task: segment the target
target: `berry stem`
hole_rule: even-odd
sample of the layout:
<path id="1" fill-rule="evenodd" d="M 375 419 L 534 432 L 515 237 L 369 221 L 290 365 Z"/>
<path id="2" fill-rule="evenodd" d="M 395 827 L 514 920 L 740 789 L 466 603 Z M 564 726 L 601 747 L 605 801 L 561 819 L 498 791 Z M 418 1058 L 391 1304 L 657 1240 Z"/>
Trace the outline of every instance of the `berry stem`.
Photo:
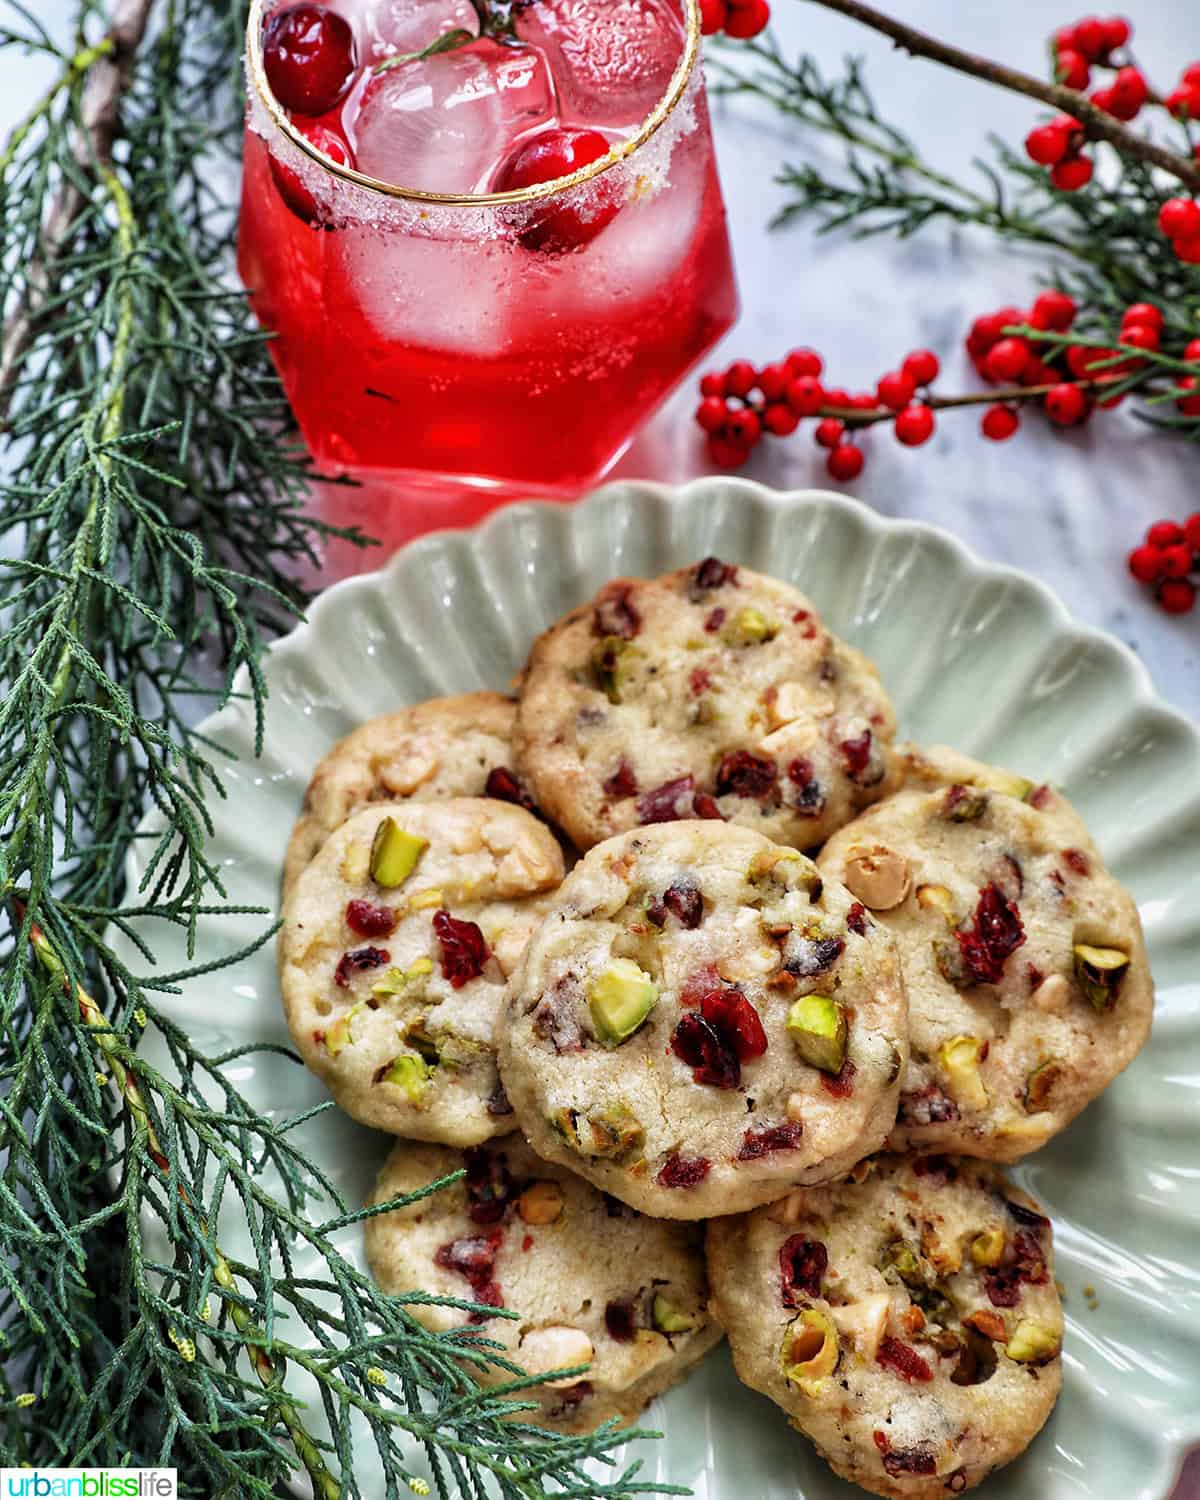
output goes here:
<path id="1" fill-rule="evenodd" d="M 932 410 L 939 411 L 983 405 L 1010 404 L 1042 399 L 1061 382 L 1050 384 L 997 388 L 953 396 L 939 396 L 931 394 L 917 398 L 917 404 L 927 406 Z M 898 412 L 885 406 L 869 409 L 823 406 L 815 415 L 820 418 L 830 417 L 843 421 L 848 428 L 860 428 L 894 420 Z M 1073 381 L 1069 382 L 1084 391 L 1104 391 L 1106 395 L 1112 394 L 1112 383 L 1095 380 Z"/>
<path id="2" fill-rule="evenodd" d="M 891 38 L 897 47 L 915 57 L 922 57 L 1004 88 L 1029 96 L 1081 121 L 1088 137 L 1108 141 L 1124 156 L 1137 158 L 1165 170 L 1200 196 L 1200 165 L 1130 130 L 1092 102 L 1085 94 L 1060 84 L 1051 83 L 941 41 L 892 18 L 859 0 L 810 0 L 816 4 L 839 13 Z"/>

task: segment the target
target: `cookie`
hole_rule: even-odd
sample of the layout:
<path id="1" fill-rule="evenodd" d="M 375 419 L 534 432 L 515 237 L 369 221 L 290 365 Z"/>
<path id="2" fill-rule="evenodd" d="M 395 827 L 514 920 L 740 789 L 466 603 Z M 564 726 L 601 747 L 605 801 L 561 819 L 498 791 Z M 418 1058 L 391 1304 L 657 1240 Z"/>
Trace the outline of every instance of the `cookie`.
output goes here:
<path id="1" fill-rule="evenodd" d="M 907 1055 L 905 996 L 896 953 L 888 935 L 842 887 L 821 879 L 810 859 L 735 824 L 689 821 L 631 831 L 592 849 L 568 876 L 514 978 L 501 1045 L 501 1073 L 521 1126 L 539 1155 L 564 1164 L 638 1210 L 671 1219 L 736 1212 L 780 1196 L 792 1185 L 836 1176 L 881 1144 L 894 1120 L 899 1079 Z"/>
<path id="2" fill-rule="evenodd" d="M 803 1190 L 771 1207 L 710 1224 L 706 1241 L 715 1312 L 728 1334 L 735 1367 L 743 1382 L 774 1400 L 839 1475 L 879 1495 L 934 1500 L 967 1489 L 1023 1452 L 1049 1416 L 1061 1388 L 1062 1310 L 1054 1281 L 1050 1221 L 991 1164 L 966 1159 L 881 1157 L 837 1184 Z"/>
<path id="3" fill-rule="evenodd" d="M 801 849 L 813 847 L 899 783 L 893 752 L 894 713 L 872 664 L 825 629 L 810 601 L 787 585 L 713 558 L 657 580 L 620 579 L 607 584 L 592 603 L 566 616 L 535 643 L 520 693 L 514 742 L 519 766 L 537 801 L 582 850 L 632 827 L 686 818 L 729 820 Z"/>
<path id="4" fill-rule="evenodd" d="M 390 1294 L 414 1290 L 516 1310 L 521 1320 L 490 1319 L 450 1308 L 413 1304 L 412 1314 L 435 1331 L 479 1323 L 481 1337 L 501 1343 L 503 1355 L 532 1375 L 587 1363 L 589 1370 L 533 1389 L 519 1399 L 535 1401 L 535 1410 L 518 1418 L 566 1432 L 587 1432 L 610 1418 L 630 1424 L 653 1397 L 675 1384 L 722 1338 L 707 1310 L 707 1286 L 699 1227 L 652 1221 L 609 1199 L 573 1174 L 540 1160 L 517 1135 L 465 1152 L 398 1143 L 381 1173 L 373 1202 L 384 1203 L 465 1166 L 466 1180 L 411 1206 L 366 1220 L 366 1249 L 373 1276 Z M 477 1377 L 489 1384 L 514 1378 L 501 1368 L 472 1366 Z"/>
<path id="5" fill-rule="evenodd" d="M 909 996 L 911 1056 L 891 1148 L 948 1151 L 1010 1162 L 1039 1147 L 1066 1125 L 1127 1066 L 1149 1035 L 1154 992 L 1137 910 L 1131 896 L 1109 875 L 1079 815 L 1053 790 L 943 749 L 909 755 L 909 786 L 832 837 L 818 860 L 824 875 L 844 883 L 897 939 Z"/>
<path id="6" fill-rule="evenodd" d="M 285 899 L 299 874 L 319 850 L 326 838 L 355 812 L 372 803 L 485 795 L 522 803 L 522 792 L 510 769 L 512 732 L 516 711 L 513 701 L 493 692 L 476 693 L 436 699 L 372 719 L 335 745 L 317 765 L 305 794 L 303 810 L 290 839 L 284 862 L 283 889 Z"/>
<path id="7" fill-rule="evenodd" d="M 449 799 L 376 805 L 355 814 L 329 837 L 298 879 L 285 908 L 279 947 L 281 988 L 289 1029 L 303 1059 L 354 1119 L 397 1134 L 454 1145 L 470 1145 L 514 1128 L 515 1121 L 498 1081 L 494 1041 L 507 981 L 563 872 L 562 850 L 544 825 L 520 807 L 488 799 Z"/>

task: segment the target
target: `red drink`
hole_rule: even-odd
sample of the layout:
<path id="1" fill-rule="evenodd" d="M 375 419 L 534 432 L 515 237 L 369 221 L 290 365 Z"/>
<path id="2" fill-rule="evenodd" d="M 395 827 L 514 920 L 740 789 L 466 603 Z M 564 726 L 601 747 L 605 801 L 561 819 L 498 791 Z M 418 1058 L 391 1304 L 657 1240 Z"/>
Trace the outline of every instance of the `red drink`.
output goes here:
<path id="1" fill-rule="evenodd" d="M 264 69 L 259 4 L 251 17 L 251 111 L 247 132 L 239 265 L 261 323 L 276 332 L 273 353 L 304 437 L 325 468 L 430 473 L 551 490 L 578 488 L 605 471 L 648 415 L 732 323 L 738 305 L 699 64 L 696 0 L 582 0 L 517 0 L 509 36 L 476 36 L 431 55 L 380 67 L 455 30 L 477 33 L 481 0 L 330 0 L 327 6 L 277 4 L 267 13 Z M 297 134 L 326 157 L 306 156 Z"/>

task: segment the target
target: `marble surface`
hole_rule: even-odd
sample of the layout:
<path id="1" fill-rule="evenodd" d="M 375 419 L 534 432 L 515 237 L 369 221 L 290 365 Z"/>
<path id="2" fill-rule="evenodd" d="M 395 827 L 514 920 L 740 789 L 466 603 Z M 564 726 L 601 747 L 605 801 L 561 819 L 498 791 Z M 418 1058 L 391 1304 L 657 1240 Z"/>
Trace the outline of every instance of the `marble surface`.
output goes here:
<path id="1" fill-rule="evenodd" d="M 1063 434 L 1034 419 L 1007 445 L 984 442 L 971 414 L 947 415 L 931 445 L 909 452 L 881 432 L 871 440 L 868 467 L 852 489 L 864 502 L 889 515 L 914 517 L 944 526 L 989 558 L 1027 568 L 1051 586 L 1080 619 L 1118 634 L 1142 657 L 1164 699 L 1200 718 L 1200 614 L 1175 620 L 1160 613 L 1125 571 L 1124 556 L 1150 521 L 1200 510 L 1200 459 L 1195 450 L 1151 433 L 1122 411 L 1102 414 L 1084 431 Z M 943 389 L 978 385 L 961 351 L 962 336 L 974 314 L 1030 299 L 1043 266 L 977 233 L 935 226 L 905 245 L 886 238 L 856 243 L 841 235 L 819 239 L 804 225 L 769 234 L 767 224 L 785 196 L 772 180 L 782 161 L 819 160 L 828 146 L 743 103 L 714 103 L 720 159 L 743 295 L 744 316 L 712 361 L 744 357 L 762 363 L 799 344 L 810 344 L 826 354 L 831 378 L 850 387 L 867 385 L 914 347 L 928 345 L 944 358 Z M 1030 103 L 895 53 L 885 41 L 804 0 L 775 0 L 777 29 L 789 49 L 807 47 L 832 71 L 847 53 L 866 58 L 869 82 L 884 113 L 912 134 L 939 166 L 955 175 L 968 173 L 990 130 L 1018 143 L 1037 113 Z M 1038 71 L 1048 29 L 1073 19 L 1079 6 L 1034 0 L 958 0 L 891 0 L 891 13 L 965 46 Z M 690 414 L 696 398 L 690 382 L 662 410 L 621 461 L 615 474 L 676 480 L 706 471 Z M 1140 0 L 1135 13 L 1137 56 L 1165 92 L 1185 61 L 1200 56 L 1200 7 L 1177 0 Z M 827 485 L 822 454 L 803 436 L 763 445 L 745 472 L 778 487 Z M 17 120 L 43 86 L 46 76 L 30 61 L 0 52 L 0 130 Z M 74 6 L 66 0 L 37 0 L 38 18 L 65 36 Z M 1174 1500 L 1200 1500 L 1200 1465 L 1193 1461 Z"/>

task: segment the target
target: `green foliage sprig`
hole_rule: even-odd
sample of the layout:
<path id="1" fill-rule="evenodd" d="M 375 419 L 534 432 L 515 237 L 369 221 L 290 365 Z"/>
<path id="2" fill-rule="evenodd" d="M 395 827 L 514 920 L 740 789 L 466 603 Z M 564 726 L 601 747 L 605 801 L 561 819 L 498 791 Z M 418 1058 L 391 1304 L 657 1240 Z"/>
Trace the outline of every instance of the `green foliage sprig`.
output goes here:
<path id="1" fill-rule="evenodd" d="M 1119 341 L 1122 311 L 1132 303 L 1149 302 L 1161 309 L 1166 320 L 1160 357 L 1147 357 L 1110 387 L 1108 395 L 1138 395 L 1140 416 L 1200 443 L 1200 418 L 1176 412 L 1180 377 L 1200 374 L 1200 367 L 1181 356 L 1200 328 L 1200 269 L 1181 263 L 1157 226 L 1162 202 L 1192 186 L 1200 169 L 1193 156 L 1193 127 L 1163 115 L 1180 148 L 1172 150 L 1105 116 L 1094 133 L 1116 174 L 1098 173 L 1090 185 L 1074 193 L 1054 189 L 1047 173 L 994 134 L 986 137 L 991 157 L 976 159 L 976 181 L 938 170 L 911 137 L 882 116 L 869 89 L 861 62 L 850 59 L 841 75 L 829 78 L 811 56 L 789 57 L 771 35 L 718 50 L 711 62 L 719 92 L 760 102 L 841 148 L 832 166 L 812 160 L 782 165 L 776 178 L 789 195 L 773 222 L 776 228 L 811 219 L 822 234 L 846 229 L 855 239 L 884 234 L 907 238 L 935 225 L 974 226 L 1037 256 L 1041 279 L 1070 291 L 1081 309 L 1070 338 L 1022 326 L 1011 329 L 1043 347 L 1048 361 L 1068 343 L 1112 350 Z M 882 31 L 907 50 L 1083 116 L 1090 129 L 1097 108 L 1072 90 L 1040 82 L 1003 66 L 950 48 L 853 0 L 814 0 Z M 1124 363 L 1115 357 L 1094 367 L 1095 373 L 1114 370 Z"/>
<path id="2" fill-rule="evenodd" d="M 361 1495 L 367 1471 L 388 1496 L 430 1488 L 413 1470 L 423 1458 L 441 1495 L 594 1497 L 662 1491 L 630 1466 L 597 1481 L 587 1461 L 610 1462 L 625 1433 L 564 1437 L 522 1423 L 520 1399 L 536 1383 L 499 1361 L 479 1328 L 432 1334 L 411 1313 L 423 1298 L 386 1296 L 341 1253 L 337 1234 L 360 1219 L 301 1149 L 303 1119 L 267 1119 L 243 1097 L 226 1070 L 245 1053 L 207 1057 L 155 1002 L 199 973 L 155 973 L 147 926 L 182 928 L 193 949 L 199 917 L 233 911 L 206 846 L 221 776 L 194 724 L 201 710 L 241 695 L 252 704 L 261 736 L 267 696 L 258 663 L 266 643 L 303 603 L 293 575 L 328 534 L 303 511 L 308 472 L 293 439 L 285 401 L 230 267 L 242 104 L 239 64 L 245 5 L 226 0 L 80 0 L 76 47 L 63 52 L 24 4 L 1 0 L 0 44 L 53 62 L 57 79 L 0 153 L 0 297 L 6 317 L 0 383 L 10 473 L 0 484 L 0 882 L 8 921 L 0 1002 L 0 1446 L 7 1464 L 176 1465 L 185 1496 L 268 1497 L 302 1465 L 320 1500 Z M 164 831 L 142 851 L 147 874 L 136 892 L 125 889 L 124 863 L 144 808 L 156 809 Z M 249 1264 L 228 1257 L 214 1235 L 223 1204 L 236 1205 L 255 1252 Z M 297 1371 L 317 1393 L 332 1439 L 322 1440 L 294 1388 Z M 173 1065 L 163 1072 L 138 1052 L 144 1031 L 157 1031 Z M 115 930 L 135 946 L 150 978 L 131 971 L 108 937 Z M 356 1465 L 351 1422 L 364 1418 L 374 1443 Z M 490 1390 L 475 1378 L 490 1360 L 513 1377 Z"/>

